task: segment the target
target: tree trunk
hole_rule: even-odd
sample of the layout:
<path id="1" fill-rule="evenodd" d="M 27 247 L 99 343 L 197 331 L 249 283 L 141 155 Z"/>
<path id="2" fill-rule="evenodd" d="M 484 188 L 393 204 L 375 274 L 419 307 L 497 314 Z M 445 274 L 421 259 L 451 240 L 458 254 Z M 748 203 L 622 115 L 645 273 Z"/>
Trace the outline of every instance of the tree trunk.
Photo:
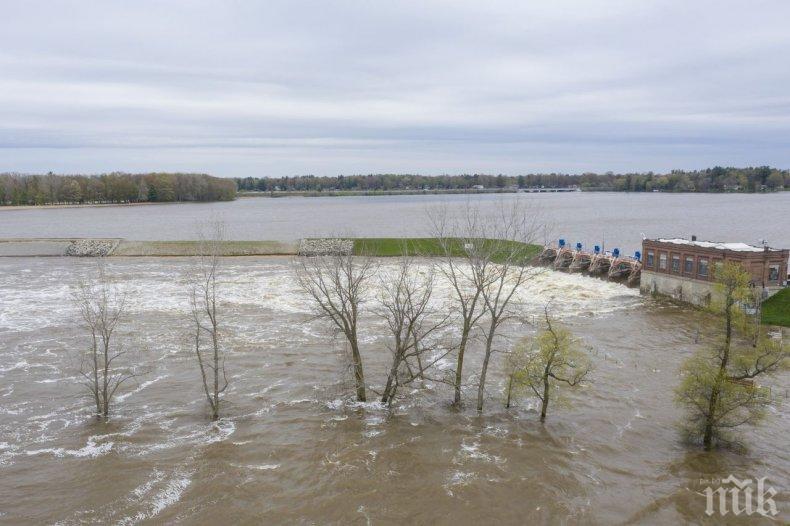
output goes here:
<path id="1" fill-rule="evenodd" d="M 496 325 L 495 326 L 495 321 L 492 321 L 488 336 L 487 335 L 485 352 L 478 389 L 477 406 L 477 411 L 482 411 L 483 407 L 485 383 L 486 379 L 488 365 L 490 360 L 492 344 Z"/>
<path id="2" fill-rule="evenodd" d="M 351 347 L 357 395 L 357 400 L 361 402 L 366 402 L 366 394 L 363 369 L 362 364 L 361 357 L 356 340 L 356 336 L 354 336 L 354 341 L 351 342 Z"/>
<path id="3" fill-rule="evenodd" d="M 714 429 L 716 417 L 716 407 L 723 382 L 726 381 L 726 372 L 728 364 L 732 337 L 732 308 L 734 304 L 731 293 L 728 293 L 725 306 L 726 327 L 725 336 L 725 342 L 720 365 L 709 401 L 708 411 L 705 420 L 705 424 L 703 438 L 703 446 L 706 451 L 712 450 Z"/>
<path id="4" fill-rule="evenodd" d="M 384 390 L 382 394 L 381 403 L 387 403 L 391 396 L 391 391 L 393 386 L 393 382 L 397 373 L 397 371 L 399 360 L 398 356 L 393 360 L 393 364 L 390 371 L 388 376 L 386 385 Z"/>
<path id="5" fill-rule="evenodd" d="M 215 421 L 219 419 L 219 403 L 220 405 L 219 396 L 220 391 L 219 384 L 219 364 L 220 360 L 219 349 L 219 345 L 217 337 L 217 324 L 213 322 L 212 340 L 214 353 L 213 357 L 214 367 L 214 389 L 213 396 L 214 400 L 212 406 L 212 420 Z"/>
<path id="6" fill-rule="evenodd" d="M 99 418 L 102 413 L 101 401 L 100 396 L 98 370 L 99 372 L 98 355 L 98 349 L 95 334 L 93 338 L 93 390 L 96 406 L 96 417 Z"/>
<path id="7" fill-rule="evenodd" d="M 545 374 L 543 378 L 544 388 L 542 401 L 541 408 L 541 413 L 540 418 L 541 422 L 545 422 L 549 402 L 550 390 L 549 378 Z"/>
<path id="8" fill-rule="evenodd" d="M 465 323 L 464 330 L 459 348 L 457 363 L 456 365 L 454 402 L 453 403 L 456 407 L 460 407 L 461 403 L 461 388 L 463 364 L 465 351 L 468 339 L 468 329 Z"/>
<path id="9" fill-rule="evenodd" d="M 103 345 L 104 359 L 103 368 L 102 391 L 102 417 L 106 420 L 109 413 L 109 395 L 108 391 L 109 373 L 109 338 L 105 336 L 103 338 Z"/>

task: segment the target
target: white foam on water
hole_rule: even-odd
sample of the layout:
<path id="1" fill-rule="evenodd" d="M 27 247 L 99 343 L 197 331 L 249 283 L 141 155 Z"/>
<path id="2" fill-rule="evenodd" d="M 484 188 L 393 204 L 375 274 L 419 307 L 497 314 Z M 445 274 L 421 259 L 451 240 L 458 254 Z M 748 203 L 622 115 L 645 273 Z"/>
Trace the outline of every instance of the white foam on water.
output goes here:
<path id="1" fill-rule="evenodd" d="M 226 419 L 222 419 L 209 425 L 205 424 L 199 424 L 188 433 L 169 437 L 166 441 L 138 446 L 127 446 L 128 449 L 136 449 L 140 455 L 144 455 L 148 453 L 180 447 L 188 445 L 198 446 L 207 445 L 223 441 L 232 436 L 236 429 L 235 423 L 231 420 Z"/>
<path id="2" fill-rule="evenodd" d="M 71 297 L 77 277 L 73 275 L 74 265 L 65 264 L 61 267 L 42 269 L 43 274 L 32 280 L 26 277 L 13 280 L 8 284 L 0 301 L 0 329 L 32 330 L 75 319 L 78 315 Z M 579 275 L 546 270 L 535 275 L 514 298 L 514 304 L 524 305 L 529 313 L 537 313 L 547 301 L 552 300 L 559 316 L 576 315 L 593 311 L 599 314 L 631 306 L 639 295 L 638 291 L 621 285 Z M 243 265 L 227 265 L 221 270 L 220 293 L 223 302 L 238 305 L 251 305 L 285 314 L 309 314 L 315 311 L 307 295 L 298 288 L 292 266 L 281 261 L 262 261 Z M 170 262 L 148 261 L 143 265 L 132 263 L 134 279 L 126 278 L 118 283 L 118 288 L 127 295 L 128 313 L 132 315 L 143 312 L 160 311 L 189 314 L 189 296 L 186 278 L 190 268 L 190 264 L 174 265 Z M 381 283 L 398 271 L 398 264 L 385 261 L 377 269 L 378 276 L 369 282 L 368 299 L 372 300 L 382 293 Z M 453 290 L 441 272 L 436 272 L 435 303 L 439 307 L 452 298 Z M 432 262 L 418 262 L 414 272 L 426 274 Z M 125 263 L 118 263 L 119 270 L 125 269 Z M 301 324 L 301 329 L 309 329 L 309 324 Z"/>
<path id="3" fill-rule="evenodd" d="M 443 486 L 448 496 L 454 497 L 453 488 L 467 486 L 478 477 L 475 472 L 454 471 L 452 472 Z"/>
<path id="4" fill-rule="evenodd" d="M 241 468 L 254 470 L 261 471 L 269 471 L 278 469 L 282 464 L 271 464 L 249 465 L 231 464 L 232 466 Z"/>
<path id="5" fill-rule="evenodd" d="M 12 371 L 18 369 L 22 369 L 26 371 L 29 369 L 30 365 L 26 360 L 21 360 L 16 363 L 12 365 L 4 367 L 0 367 L 0 373 L 4 373 Z"/>
<path id="6" fill-rule="evenodd" d="M 480 443 L 476 441 L 470 444 L 462 443 L 459 450 L 453 459 L 453 463 L 458 464 L 464 464 L 466 460 L 472 459 L 497 464 L 501 464 L 505 463 L 505 460 L 498 456 L 480 451 Z"/>
<path id="7" fill-rule="evenodd" d="M 49 448 L 24 451 L 29 456 L 44 454 L 50 454 L 56 457 L 60 458 L 68 456 L 79 458 L 95 458 L 107 454 L 112 449 L 114 442 L 110 441 L 99 444 L 96 443 L 96 437 L 91 437 L 83 448 L 76 450 L 61 448 Z"/>
<path id="8" fill-rule="evenodd" d="M 167 373 L 150 380 L 143 382 L 135 389 L 126 393 L 114 396 L 117 401 L 122 401 L 135 394 L 152 385 L 158 381 L 170 377 Z"/>
<path id="9" fill-rule="evenodd" d="M 190 485 L 193 472 L 182 472 L 176 471 L 171 479 L 167 480 L 163 487 L 146 499 L 145 509 L 130 517 L 125 517 L 116 523 L 123 526 L 135 524 L 152 519 L 169 507 L 177 503 L 181 498 L 184 492 Z M 155 470 L 152 478 L 142 485 L 137 487 L 132 493 L 136 498 L 135 500 L 141 500 L 147 497 L 163 480 L 161 472 Z"/>

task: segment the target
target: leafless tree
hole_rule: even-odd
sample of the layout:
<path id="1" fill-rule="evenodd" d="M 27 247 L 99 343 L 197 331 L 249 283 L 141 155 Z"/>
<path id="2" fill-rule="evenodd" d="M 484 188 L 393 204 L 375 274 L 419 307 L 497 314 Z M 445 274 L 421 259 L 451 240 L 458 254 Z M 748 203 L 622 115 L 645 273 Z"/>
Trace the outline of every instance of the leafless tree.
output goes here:
<path id="1" fill-rule="evenodd" d="M 475 223 L 473 217 L 465 223 L 455 218 L 451 217 L 446 207 L 430 211 L 428 215 L 432 228 L 432 234 L 439 245 L 441 261 L 438 267 L 440 271 L 450 284 L 460 319 L 460 340 L 457 346 L 456 361 L 453 381 L 454 389 L 454 406 L 461 406 L 464 361 L 474 326 L 484 314 L 481 304 L 481 292 L 474 271 L 474 252 L 467 252 L 465 248 L 474 246 L 476 239 L 476 232 L 469 233 Z"/>
<path id="2" fill-rule="evenodd" d="M 121 293 L 107 274 L 104 263 L 99 259 L 95 275 L 81 279 L 73 294 L 73 300 L 81 315 L 84 325 L 90 336 L 90 343 L 80 356 L 80 372 L 95 401 L 97 417 L 105 420 L 109 417 L 112 400 L 118 389 L 125 383 L 142 373 L 139 362 L 128 363 L 127 351 L 118 340 L 116 333 L 124 317 L 127 305 L 125 294 Z"/>
<path id="3" fill-rule="evenodd" d="M 366 389 L 362 359 L 358 339 L 358 325 L 362 305 L 368 294 L 367 286 L 375 271 L 376 265 L 373 259 L 367 257 L 354 255 L 352 251 L 339 250 L 336 254 L 311 257 L 301 257 L 296 264 L 296 273 L 298 285 L 314 300 L 318 317 L 330 320 L 335 327 L 343 333 L 350 347 L 352 367 L 355 381 L 357 401 L 366 401 Z"/>
<path id="4" fill-rule="evenodd" d="M 217 420 L 220 415 L 221 396 L 228 386 L 225 364 L 226 354 L 222 344 L 222 335 L 220 327 L 220 288 L 219 275 L 221 263 L 221 249 L 225 228 L 222 222 L 214 221 L 207 228 L 209 233 L 201 232 L 195 259 L 196 264 L 190 277 L 190 301 L 193 325 L 194 349 L 200 371 L 204 392 L 210 407 L 212 420 Z"/>
<path id="5" fill-rule="evenodd" d="M 468 205 L 458 217 L 451 218 L 445 208 L 429 214 L 434 236 L 439 241 L 442 258 L 440 270 L 450 283 L 460 318 L 461 332 L 458 347 L 455 375 L 455 404 L 460 405 L 465 354 L 474 329 L 485 316 L 486 320 L 482 328 L 484 343 L 484 357 L 478 384 L 477 408 L 482 411 L 487 373 L 497 333 L 502 324 L 513 317 L 512 300 L 518 290 L 541 269 L 528 265 L 538 250 L 533 244 L 543 226 L 538 223 L 539 214 L 518 202 L 509 205 L 499 206 L 496 212 L 484 215 L 477 209 Z"/>
<path id="6" fill-rule="evenodd" d="M 414 264 L 413 258 L 404 250 L 395 275 L 382 276 L 381 281 L 380 316 L 386 320 L 392 337 L 391 351 L 392 361 L 385 388 L 381 397 L 381 402 L 391 404 L 395 397 L 399 386 L 408 384 L 418 379 L 425 379 L 427 370 L 450 351 L 445 350 L 436 356 L 427 357 L 438 349 L 436 341 L 431 341 L 438 331 L 445 327 L 450 314 L 439 316 L 430 305 L 434 287 L 434 271 L 431 266 L 422 276 Z"/>
<path id="7" fill-rule="evenodd" d="M 524 284 L 539 273 L 543 272 L 543 268 L 530 265 L 530 260 L 537 255 L 536 235 L 540 229 L 537 223 L 537 217 L 521 206 L 515 205 L 510 207 L 501 207 L 495 215 L 489 216 L 483 226 L 484 230 L 487 234 L 486 240 L 476 244 L 474 250 L 478 252 L 473 266 L 476 286 L 481 292 L 486 319 L 482 327 L 485 344 L 477 396 L 477 410 L 482 411 L 484 402 L 485 386 L 489 366 L 494 348 L 495 338 L 500 327 L 518 314 L 513 308 L 512 301 L 516 293 L 523 288 Z"/>

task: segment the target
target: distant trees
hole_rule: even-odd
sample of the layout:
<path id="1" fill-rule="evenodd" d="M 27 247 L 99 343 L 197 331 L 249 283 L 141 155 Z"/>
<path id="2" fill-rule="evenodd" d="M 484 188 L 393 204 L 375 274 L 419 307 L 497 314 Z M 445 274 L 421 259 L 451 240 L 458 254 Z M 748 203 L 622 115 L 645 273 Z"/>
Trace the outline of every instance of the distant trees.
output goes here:
<path id="1" fill-rule="evenodd" d="M 223 201 L 236 199 L 236 183 L 231 179 L 223 179 L 201 174 L 158 173 L 142 174 L 114 173 L 90 176 L 74 175 L 75 176 L 7 174 L 0 174 L 0 205 L 34 205 L 57 204 L 102 203 L 166 202 L 179 201 Z"/>
<path id="2" fill-rule="evenodd" d="M 239 191 L 260 191 L 264 192 L 281 191 L 316 192 L 341 191 L 373 191 L 470 190 L 479 184 L 487 189 L 503 191 L 518 188 L 564 188 L 577 186 L 585 190 L 600 190 L 634 192 L 664 191 L 669 192 L 757 192 L 767 190 L 771 191 L 790 188 L 790 170 L 781 170 L 769 167 L 716 167 L 692 171 L 676 170 L 663 174 L 657 174 L 652 172 L 615 174 L 611 172 L 600 174 L 593 173 L 577 174 L 552 173 L 548 174 L 524 174 L 516 176 L 477 174 L 427 176 L 407 174 L 384 174 L 348 175 L 316 177 L 312 175 L 289 177 L 255 178 L 251 177 L 235 179 Z"/>
<path id="3" fill-rule="evenodd" d="M 721 333 L 711 347 L 702 349 L 687 360 L 680 369 L 684 379 L 676 390 L 676 402 L 687 411 L 686 431 L 690 438 L 701 439 L 704 448 L 709 451 L 717 443 L 727 439 L 728 431 L 743 424 L 756 423 L 763 417 L 765 408 L 771 402 L 769 390 L 756 384 L 755 379 L 763 375 L 767 375 L 787 366 L 790 352 L 781 341 L 770 339 L 759 333 L 761 329 L 742 308 L 753 299 L 749 285 L 750 275 L 739 263 L 726 262 L 717 268 L 715 276 L 716 280 L 717 296 L 711 307 L 721 325 Z"/>
<path id="4" fill-rule="evenodd" d="M 82 278 L 73 294 L 73 300 L 80 313 L 85 328 L 89 337 L 88 344 L 80 354 L 80 373 L 95 403 L 97 417 L 106 420 L 110 414 L 112 401 L 118 389 L 126 382 L 139 375 L 141 371 L 139 362 L 128 359 L 127 350 L 118 340 L 116 333 L 126 311 L 126 296 L 120 292 L 107 274 L 103 264 L 99 261 L 95 275 Z"/>
<path id="5" fill-rule="evenodd" d="M 585 354 L 578 349 L 578 343 L 573 337 L 570 331 L 554 320 L 547 306 L 544 311 L 543 325 L 534 340 L 524 339 L 518 343 L 508 358 L 509 366 L 509 375 L 507 387 L 507 403 L 509 407 L 512 394 L 531 393 L 541 401 L 540 420 L 545 422 L 553 390 L 564 384 L 568 387 L 578 387 L 587 377 L 591 369 L 590 361 Z"/>

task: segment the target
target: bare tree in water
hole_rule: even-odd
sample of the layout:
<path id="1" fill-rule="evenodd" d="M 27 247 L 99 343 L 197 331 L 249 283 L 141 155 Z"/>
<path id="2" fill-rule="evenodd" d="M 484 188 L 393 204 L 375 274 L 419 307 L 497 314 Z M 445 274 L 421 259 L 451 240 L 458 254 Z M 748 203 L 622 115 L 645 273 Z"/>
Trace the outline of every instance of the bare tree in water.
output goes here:
<path id="1" fill-rule="evenodd" d="M 516 204 L 510 207 L 501 207 L 497 213 L 488 217 L 483 227 L 487 239 L 474 245 L 474 251 L 478 252 L 476 258 L 477 264 L 473 265 L 476 285 L 480 290 L 486 318 L 481 328 L 484 338 L 484 353 L 477 393 L 477 410 L 481 412 L 483 408 L 487 373 L 495 349 L 496 334 L 505 322 L 514 318 L 518 313 L 513 308 L 512 301 L 517 293 L 534 276 L 543 271 L 541 267 L 531 266 L 531 260 L 539 253 L 539 247 L 535 245 L 536 235 L 540 229 L 536 222 L 536 216 L 523 207 Z"/>
<path id="2" fill-rule="evenodd" d="M 485 384 L 497 334 L 503 323 L 517 315 L 512 307 L 512 300 L 520 288 L 541 270 L 529 265 L 540 249 L 533 244 L 544 227 L 538 223 L 539 213 L 517 202 L 509 206 L 500 206 L 495 213 L 484 215 L 477 209 L 469 206 L 456 218 L 450 218 L 446 208 L 430 213 L 434 236 L 439 242 L 442 261 L 438 268 L 450 283 L 461 324 L 454 382 L 455 391 L 454 404 L 460 405 L 465 355 L 475 327 L 485 318 L 482 328 L 484 343 L 484 355 L 477 388 L 477 410 L 483 410 Z"/>
<path id="3" fill-rule="evenodd" d="M 439 330 L 446 327 L 449 314 L 440 317 L 429 304 L 434 290 L 434 270 L 431 266 L 422 274 L 405 247 L 395 275 L 382 276 L 381 281 L 380 316 L 386 320 L 392 339 L 390 350 L 392 354 L 392 360 L 381 402 L 391 404 L 400 386 L 409 384 L 419 379 L 426 379 L 426 372 L 437 362 L 450 352 L 446 350 L 434 356 L 430 354 L 438 350 L 438 345 L 431 341 Z"/>
<path id="4" fill-rule="evenodd" d="M 220 415 L 221 396 L 228 386 L 225 364 L 226 354 L 222 344 L 222 335 L 220 327 L 220 289 L 219 276 L 221 261 L 221 251 L 225 228 L 223 222 L 215 221 L 208 226 L 208 236 L 202 231 L 195 258 L 196 265 L 189 279 L 190 287 L 190 299 L 193 327 L 193 347 L 200 371 L 204 392 L 210 408 L 212 420 L 217 420 Z"/>
<path id="5" fill-rule="evenodd" d="M 366 389 L 362 359 L 358 339 L 358 326 L 362 305 L 366 298 L 368 284 L 375 271 L 376 265 L 371 258 L 354 255 L 352 250 L 347 251 L 340 249 L 334 254 L 299 258 L 296 267 L 297 282 L 304 291 L 309 294 L 315 305 L 318 317 L 328 319 L 339 330 L 343 333 L 350 347 L 351 361 L 358 401 L 366 401 Z"/>
<path id="6" fill-rule="evenodd" d="M 104 263 L 99 259 L 95 275 L 81 279 L 73 294 L 73 300 L 79 311 L 90 338 L 89 343 L 80 356 L 80 372 L 95 402 L 97 418 L 105 419 L 109 417 L 113 398 L 117 391 L 123 384 L 141 374 L 140 364 L 135 361 L 129 363 L 127 350 L 118 341 L 117 330 L 124 317 L 127 303 L 125 294 L 121 293 L 107 274 Z"/>

